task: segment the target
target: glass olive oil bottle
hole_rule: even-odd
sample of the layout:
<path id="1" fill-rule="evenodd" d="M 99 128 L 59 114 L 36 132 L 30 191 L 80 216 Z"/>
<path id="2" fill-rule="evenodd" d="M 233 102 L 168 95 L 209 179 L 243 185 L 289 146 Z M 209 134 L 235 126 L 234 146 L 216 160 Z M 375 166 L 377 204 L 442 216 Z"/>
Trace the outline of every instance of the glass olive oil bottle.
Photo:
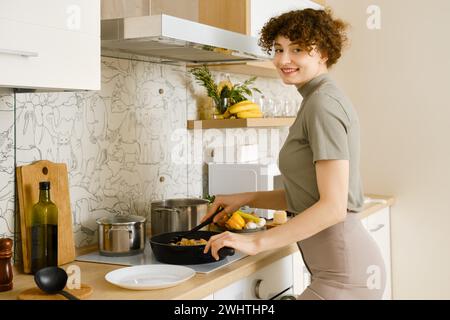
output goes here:
<path id="1" fill-rule="evenodd" d="M 58 259 L 57 246 L 57 241 L 58 237 L 57 233 L 58 217 L 58 210 L 56 206 L 50 199 L 50 181 L 39 182 L 39 201 L 32 207 L 31 228 L 31 241 L 32 245 L 31 256 L 31 272 L 36 273 L 39 269 L 50 266 L 57 266 Z"/>

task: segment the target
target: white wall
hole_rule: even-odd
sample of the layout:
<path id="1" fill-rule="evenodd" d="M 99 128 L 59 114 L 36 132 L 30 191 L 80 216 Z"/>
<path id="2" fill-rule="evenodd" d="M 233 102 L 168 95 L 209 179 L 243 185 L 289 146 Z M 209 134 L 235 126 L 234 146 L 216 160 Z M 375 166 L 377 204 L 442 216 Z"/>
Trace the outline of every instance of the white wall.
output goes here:
<path id="1" fill-rule="evenodd" d="M 418 1 L 396 0 L 327 0 L 327 4 L 333 8 L 336 16 L 343 18 L 352 24 L 351 35 L 352 44 L 333 71 L 334 77 L 351 98 L 360 116 L 362 131 L 362 173 L 366 192 L 396 195 L 397 203 L 392 210 L 392 250 L 394 299 L 450 299 L 450 138 L 450 43 L 448 35 L 450 28 L 450 0 Z M 366 12 L 367 6 L 377 4 L 381 10 L 381 30 L 369 30 L 365 24 L 369 16 Z"/>

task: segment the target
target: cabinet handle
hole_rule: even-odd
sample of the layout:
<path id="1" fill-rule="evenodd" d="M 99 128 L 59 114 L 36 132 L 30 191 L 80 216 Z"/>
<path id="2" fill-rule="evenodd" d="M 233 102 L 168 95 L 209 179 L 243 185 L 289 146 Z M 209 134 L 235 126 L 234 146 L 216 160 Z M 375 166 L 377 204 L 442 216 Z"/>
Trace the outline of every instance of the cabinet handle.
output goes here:
<path id="1" fill-rule="evenodd" d="M 254 290 L 255 297 L 258 299 L 263 299 L 260 295 L 260 287 L 263 280 L 262 279 L 258 279 L 256 282 Z"/>
<path id="2" fill-rule="evenodd" d="M 381 229 L 386 225 L 382 224 L 378 224 L 375 228 L 368 230 L 371 232 L 375 232 Z"/>
<path id="3" fill-rule="evenodd" d="M 7 49 L 0 48 L 0 54 L 5 54 L 22 56 L 23 57 L 37 57 L 39 56 L 38 52 L 23 51 Z"/>

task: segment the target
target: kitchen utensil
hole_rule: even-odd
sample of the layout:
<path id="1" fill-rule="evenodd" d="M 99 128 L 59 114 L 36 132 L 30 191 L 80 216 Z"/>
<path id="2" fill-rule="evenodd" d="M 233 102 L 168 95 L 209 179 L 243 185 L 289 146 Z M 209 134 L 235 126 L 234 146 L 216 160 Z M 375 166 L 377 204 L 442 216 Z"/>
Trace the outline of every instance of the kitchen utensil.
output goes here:
<path id="1" fill-rule="evenodd" d="M 189 230 L 199 224 L 203 216 L 205 216 L 208 210 L 208 201 L 203 199 L 189 198 L 180 198 L 178 199 L 169 199 L 162 201 L 156 201 L 151 203 L 151 232 L 152 236 L 163 233 Z"/>
<path id="2" fill-rule="evenodd" d="M 49 294 L 36 287 L 30 288 L 19 293 L 17 297 L 18 300 L 67 300 L 67 298 L 62 295 L 58 294 Z M 79 289 L 70 289 L 66 288 L 65 291 L 69 292 L 80 300 L 85 299 L 92 295 L 93 291 L 92 287 L 85 284 L 81 284 Z"/>
<path id="3" fill-rule="evenodd" d="M 150 239 L 150 244 L 155 258 L 159 261 L 164 263 L 180 265 L 192 265 L 206 263 L 216 262 L 224 259 L 228 256 L 234 255 L 235 251 L 233 248 L 225 247 L 221 248 L 218 252 L 219 260 L 217 260 L 211 255 L 211 251 L 205 254 L 204 252 L 205 245 L 185 246 L 174 245 L 171 241 L 174 237 L 180 235 L 180 232 L 173 232 L 156 235 Z M 204 231 L 197 231 L 185 236 L 188 239 L 202 239 L 209 240 L 210 237 L 219 233 L 218 232 Z"/>
<path id="4" fill-rule="evenodd" d="M 145 265 L 122 268 L 109 272 L 105 277 L 106 280 L 111 283 L 120 287 L 133 290 L 148 290 L 166 288 L 175 286 L 190 279 L 195 275 L 195 271 L 188 267 L 172 265 Z"/>
<path id="5" fill-rule="evenodd" d="M 13 286 L 13 274 L 12 265 L 11 261 L 12 253 L 13 240 L 8 238 L 1 238 L 0 241 L 0 292 L 12 290 Z"/>
<path id="6" fill-rule="evenodd" d="M 58 294 L 49 294 L 45 292 L 38 288 L 35 287 L 24 290 L 17 295 L 17 300 L 67 300 L 67 298 L 62 295 Z M 87 299 L 91 294 L 92 296 L 93 288 L 83 283 L 82 283 L 79 289 L 70 289 L 66 288 L 64 290 L 72 294 L 80 300 Z"/>
<path id="7" fill-rule="evenodd" d="M 65 264 L 71 262 L 75 259 L 75 250 L 72 223 L 72 216 L 68 185 L 68 177 L 66 164 L 62 163 L 55 163 L 45 160 L 41 160 L 29 165 L 16 167 L 19 211 L 21 233 L 23 269 L 25 273 L 31 273 L 31 235 L 29 232 L 31 225 L 31 214 L 32 206 L 38 201 L 40 181 L 50 181 L 51 185 L 51 198 L 58 208 L 58 265 Z"/>
<path id="8" fill-rule="evenodd" d="M 127 216 L 104 217 L 96 220 L 98 227 L 98 235 L 99 251 L 101 255 L 110 256 L 125 256 L 138 254 L 143 252 L 145 245 L 146 236 L 145 233 L 145 225 L 146 221 L 145 217 L 129 215 Z"/>
<path id="9" fill-rule="evenodd" d="M 34 276 L 34 279 L 38 287 L 43 291 L 49 294 L 59 294 L 65 297 L 70 300 L 79 300 L 79 298 L 64 290 L 67 283 L 68 276 L 65 270 L 61 268 L 57 267 L 46 267 L 38 270 Z"/>
<path id="10" fill-rule="evenodd" d="M 191 234 L 194 233 L 199 230 L 208 225 L 212 223 L 215 216 L 224 210 L 224 208 L 220 207 L 210 216 L 210 217 L 203 222 L 197 226 L 186 232 L 187 233 L 180 234 L 173 238 L 171 242 L 174 243 L 178 242 L 179 241 L 184 237 L 185 238 Z"/>

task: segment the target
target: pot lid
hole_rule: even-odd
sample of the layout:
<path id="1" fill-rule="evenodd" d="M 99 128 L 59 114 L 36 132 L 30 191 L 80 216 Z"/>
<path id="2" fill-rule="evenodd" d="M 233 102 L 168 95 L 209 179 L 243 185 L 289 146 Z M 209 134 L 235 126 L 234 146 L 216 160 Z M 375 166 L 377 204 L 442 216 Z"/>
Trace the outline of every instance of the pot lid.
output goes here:
<path id="1" fill-rule="evenodd" d="M 100 218 L 96 220 L 97 224 L 102 224 L 121 225 L 125 225 L 137 223 L 141 223 L 146 221 L 146 218 L 141 216 L 129 215 L 119 215 L 117 216 Z"/>

